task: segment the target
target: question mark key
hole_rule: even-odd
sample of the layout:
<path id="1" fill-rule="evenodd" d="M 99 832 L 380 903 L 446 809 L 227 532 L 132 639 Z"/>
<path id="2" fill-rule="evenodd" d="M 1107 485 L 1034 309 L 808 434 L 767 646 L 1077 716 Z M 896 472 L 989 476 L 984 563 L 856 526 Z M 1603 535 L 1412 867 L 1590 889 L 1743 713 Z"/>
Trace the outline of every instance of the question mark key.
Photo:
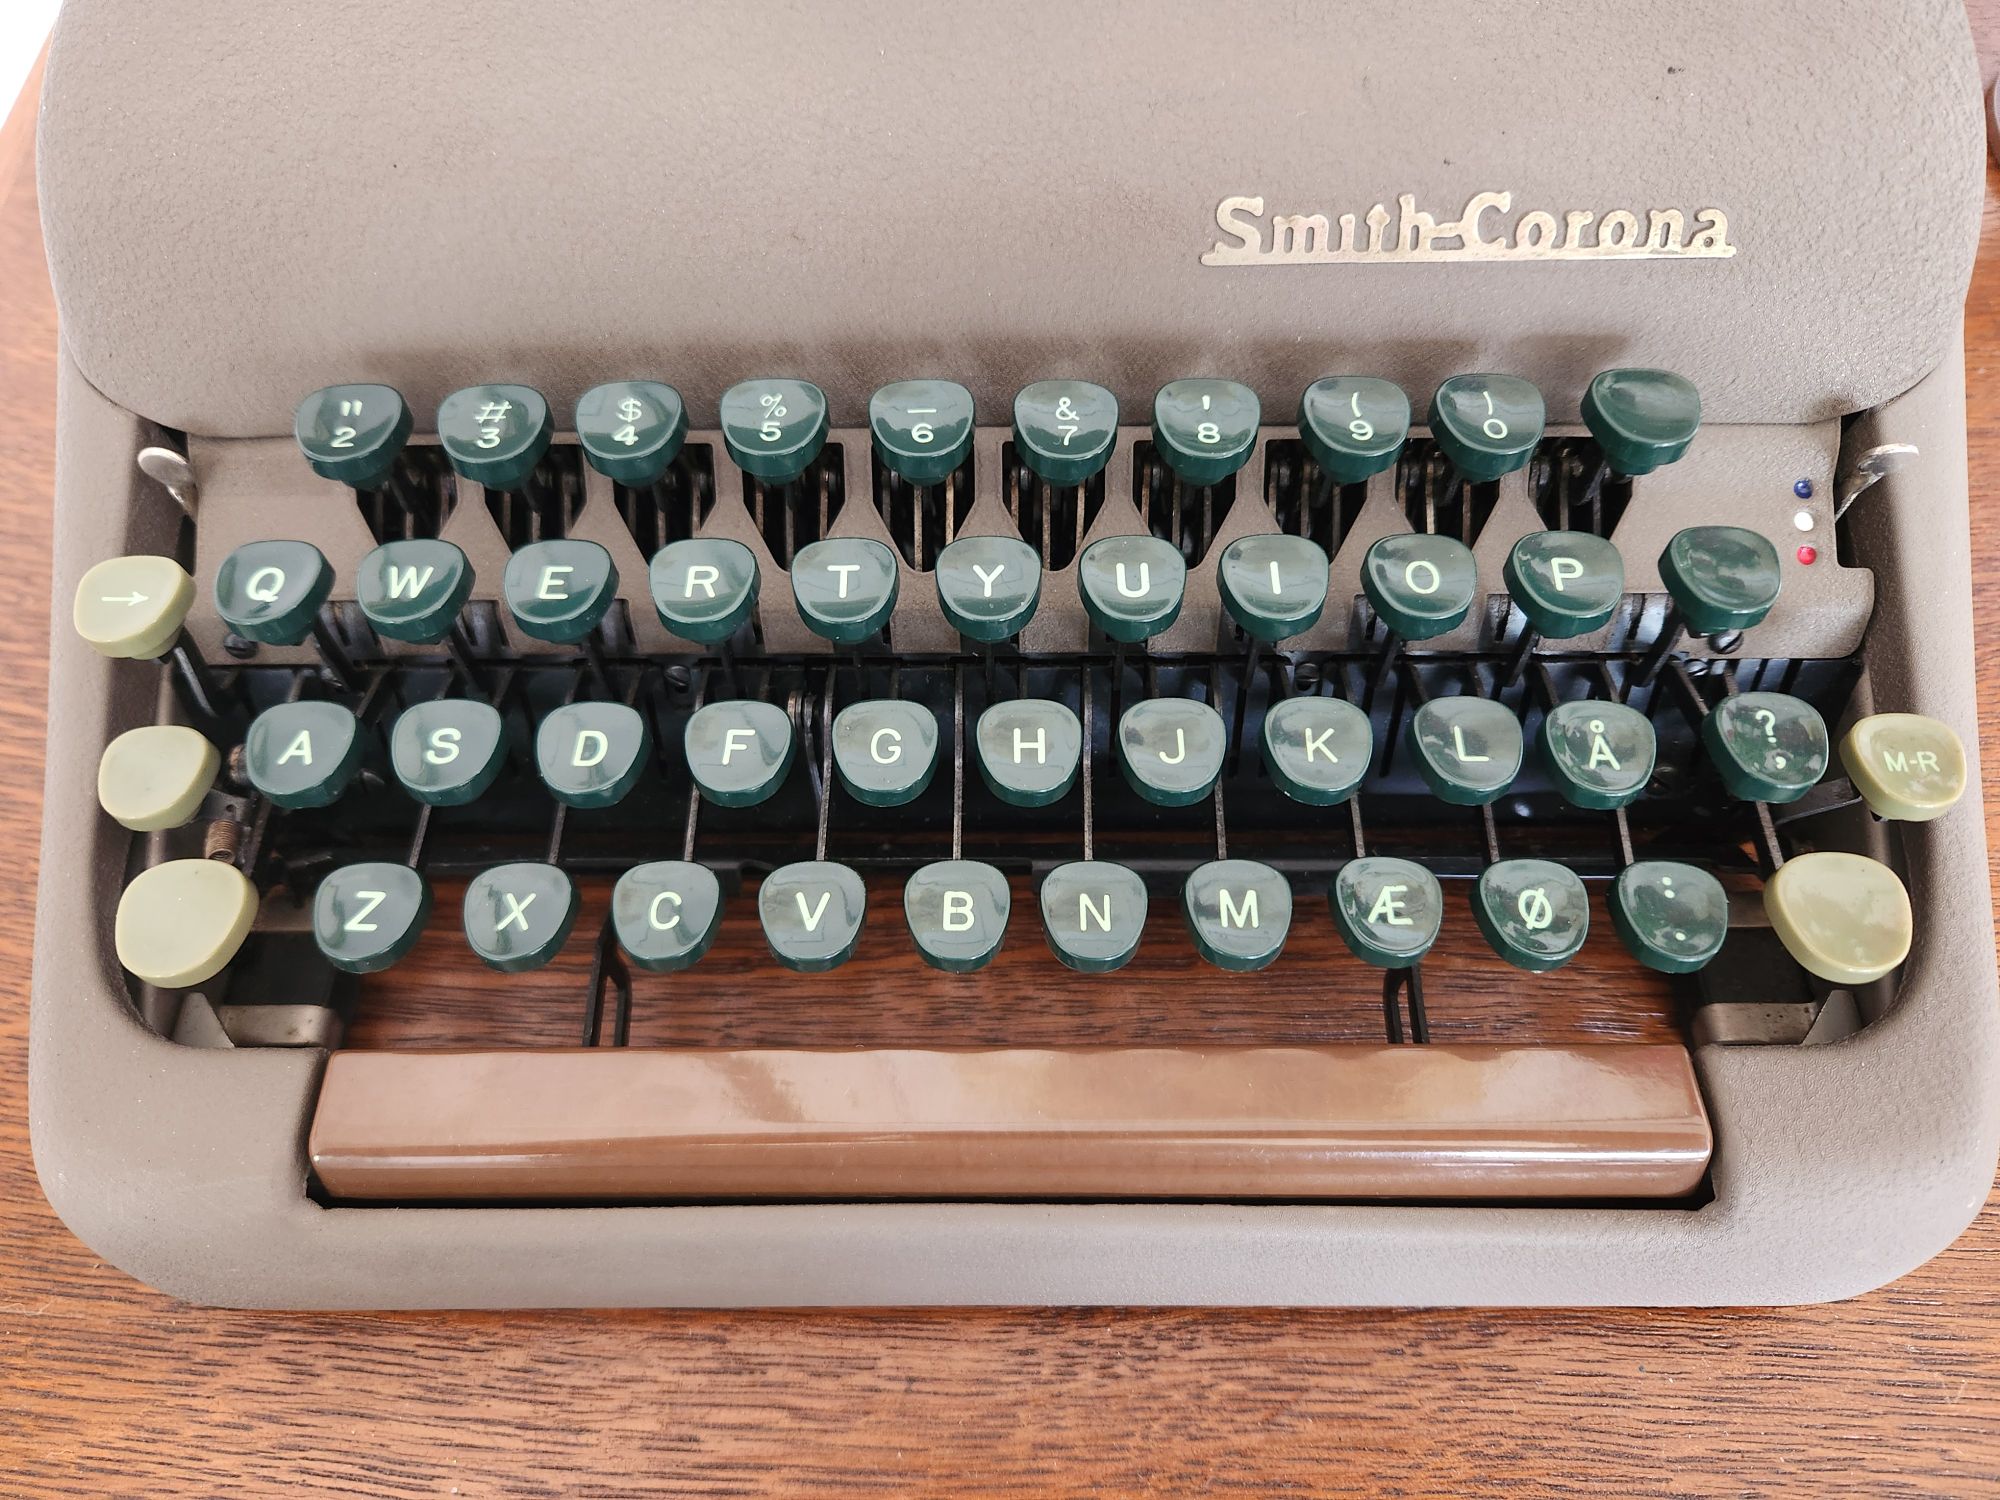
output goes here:
<path id="1" fill-rule="evenodd" d="M 1811 704 L 1787 694 L 1756 692 L 1736 695 L 1719 704 L 1703 723 L 1701 738 L 1729 793 L 1739 800 L 1781 804 L 1796 801 L 1824 777 L 1830 761 L 1830 741 L 1824 720 Z"/>

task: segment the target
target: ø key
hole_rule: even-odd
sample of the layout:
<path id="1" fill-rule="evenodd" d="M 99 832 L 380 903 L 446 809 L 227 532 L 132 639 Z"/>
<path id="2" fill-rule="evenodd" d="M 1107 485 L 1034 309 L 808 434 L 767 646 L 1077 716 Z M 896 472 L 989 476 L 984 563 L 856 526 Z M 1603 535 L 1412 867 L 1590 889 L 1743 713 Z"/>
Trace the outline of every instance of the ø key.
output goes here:
<path id="1" fill-rule="evenodd" d="M 1567 867 L 1543 859 L 1507 860 L 1488 866 L 1479 878 L 1472 898 L 1476 923 L 1496 953 L 1514 966 L 1533 972 L 1546 972 L 1566 964 L 1581 948 L 1588 933 L 1588 901 L 1582 881 Z"/>
<path id="2" fill-rule="evenodd" d="M 1339 869 L 1329 887 L 1329 903 L 1337 931 L 1348 949 L 1365 963 L 1388 969 L 1408 968 L 1419 962 L 1435 943 L 1441 929 L 1444 899 L 1438 880 L 1426 867 L 1408 860 L 1380 857 L 1351 859 Z"/>
<path id="3" fill-rule="evenodd" d="M 302 700 L 272 706 L 253 719 L 244 742 L 244 773 L 257 791 L 278 806 L 296 810 L 330 805 L 345 791 L 359 767 L 362 745 L 360 726 L 353 713 L 341 705 L 315 700 Z"/>
<path id="4" fill-rule="evenodd" d="M 462 907 L 462 925 L 469 944 L 482 961 L 500 972 L 523 972 L 544 966 L 553 959 L 571 933 L 579 908 L 576 890 L 568 875 L 556 866 L 538 861 L 501 865 L 478 874 L 468 884 Z"/>
<path id="5" fill-rule="evenodd" d="M 321 953 L 333 967 L 355 975 L 383 971 L 407 955 L 420 939 L 433 902 L 429 886 L 419 872 L 403 864 L 372 862 L 347 865 L 331 872 L 321 882 L 314 897 L 312 934 Z"/>
<path id="6" fill-rule="evenodd" d="M 641 865 L 622 874 L 612 891 L 612 929 L 623 952 L 635 966 L 653 973 L 679 972 L 698 962 L 710 948 L 718 931 L 722 897 L 717 877 L 704 865 L 681 861 L 659 861 Z"/>
<path id="7" fill-rule="evenodd" d="M 1727 698 L 1713 709 L 1702 723 L 1702 742 L 1732 798 L 1780 804 L 1795 802 L 1823 778 L 1829 761 L 1829 738 L 1823 719 L 1809 703 L 1781 693 L 1755 692 Z"/>
<path id="8" fill-rule="evenodd" d="M 907 925 L 920 956 L 931 966 L 952 973 L 969 973 L 985 966 L 1000 949 L 1010 915 L 1011 895 L 1006 877 L 988 863 L 950 859 L 922 867 L 911 876 L 905 887 L 904 906 Z"/>

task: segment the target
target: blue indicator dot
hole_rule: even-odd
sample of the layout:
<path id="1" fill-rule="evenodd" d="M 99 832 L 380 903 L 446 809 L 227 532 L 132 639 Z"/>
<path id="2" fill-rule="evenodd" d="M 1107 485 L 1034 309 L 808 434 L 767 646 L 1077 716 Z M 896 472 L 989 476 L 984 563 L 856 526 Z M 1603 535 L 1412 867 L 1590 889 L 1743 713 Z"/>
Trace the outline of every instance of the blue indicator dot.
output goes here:
<path id="1" fill-rule="evenodd" d="M 1813 495 L 1813 486 L 1810 478 L 1801 478 L 1794 482 L 1793 490 L 1796 496 L 1803 500 L 1811 499 Z"/>

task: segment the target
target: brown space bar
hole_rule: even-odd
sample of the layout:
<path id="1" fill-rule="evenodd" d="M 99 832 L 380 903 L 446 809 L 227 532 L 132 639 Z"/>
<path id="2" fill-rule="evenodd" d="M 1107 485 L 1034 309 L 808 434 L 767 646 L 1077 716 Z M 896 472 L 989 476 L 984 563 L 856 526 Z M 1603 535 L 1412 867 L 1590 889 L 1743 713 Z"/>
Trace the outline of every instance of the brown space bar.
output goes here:
<path id="1" fill-rule="evenodd" d="M 1353 1044 L 1333 1046 L 913 1050 L 629 1049 L 335 1052 L 327 1066 L 308 1142 L 314 1172 L 329 1195 L 342 1200 L 589 1200 L 887 1198 L 1634 1198 L 1682 1196 L 1702 1180 L 1713 1142 L 1687 1052 L 1677 1045 L 1600 1044 L 1569 1047 Z"/>

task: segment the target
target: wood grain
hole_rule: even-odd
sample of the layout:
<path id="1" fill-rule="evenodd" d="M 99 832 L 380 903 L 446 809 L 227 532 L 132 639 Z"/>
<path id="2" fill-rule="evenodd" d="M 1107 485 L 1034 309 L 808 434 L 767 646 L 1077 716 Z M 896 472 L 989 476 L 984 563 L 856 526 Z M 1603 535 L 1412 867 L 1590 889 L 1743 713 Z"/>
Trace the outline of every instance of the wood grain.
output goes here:
<path id="1" fill-rule="evenodd" d="M 0 506 L 14 608 L 0 613 L 0 678 L 10 689 L 0 732 L 0 822 L 14 865 L 0 892 L 6 1004 L 0 1008 L 0 1493 L 23 1496 L 336 1494 L 509 1496 L 752 1495 L 1988 1495 L 2000 1493 L 2000 1301 L 1993 1294 L 2000 1212 L 1990 1208 L 1958 1245 L 1893 1288 L 1835 1307 L 1740 1311 L 1164 1312 L 1143 1310 L 785 1313 L 566 1313 L 320 1316 L 221 1312 L 178 1306 L 98 1262 L 53 1219 L 33 1179 L 24 1120 L 26 985 L 43 742 L 42 700 L 55 326 L 42 266 L 30 174 L 20 171 L 0 201 Z M 1975 476 L 2000 466 L 2000 225 L 1991 203 L 1969 322 Z M 1977 483 L 1974 521 L 1984 619 L 2000 609 L 2000 507 Z M 23 148 L 30 112 L 21 106 L 0 136 L 0 164 Z M 1982 658 L 1985 703 L 2000 706 L 2000 653 Z M 2000 766 L 1989 760 L 1988 813 L 2000 808 Z"/>

